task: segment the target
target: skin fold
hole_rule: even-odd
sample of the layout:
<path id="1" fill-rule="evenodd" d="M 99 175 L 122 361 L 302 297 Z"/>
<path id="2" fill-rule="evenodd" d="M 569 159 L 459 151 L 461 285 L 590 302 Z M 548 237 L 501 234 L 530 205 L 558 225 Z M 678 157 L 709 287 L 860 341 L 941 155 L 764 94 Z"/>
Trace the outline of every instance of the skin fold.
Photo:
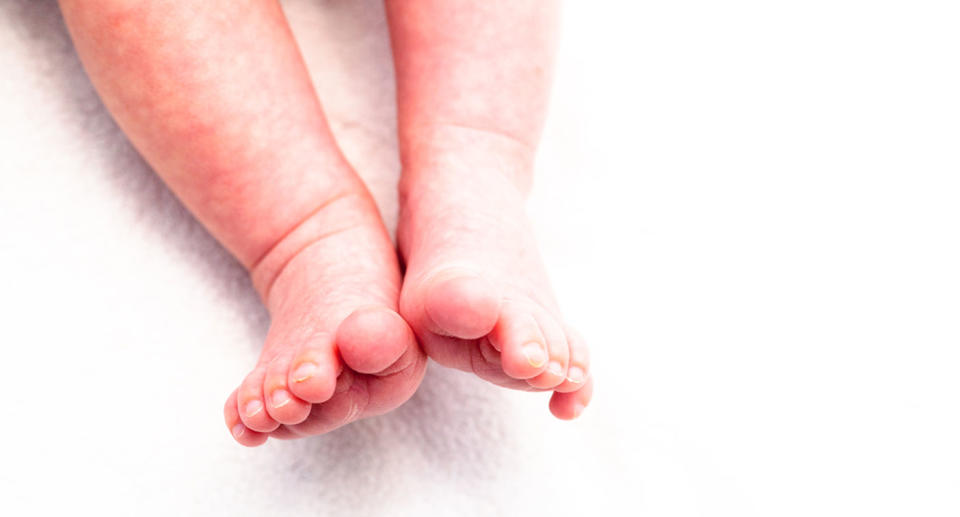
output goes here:
<path id="1" fill-rule="evenodd" d="M 290 438 L 324 433 L 353 421 L 386 412 L 407 401 L 422 380 L 428 354 L 442 364 L 466 370 L 498 384 L 517 389 L 555 391 L 550 408 L 560 418 L 575 418 L 589 402 L 592 389 L 585 343 L 561 318 L 523 212 L 523 201 L 531 181 L 535 149 L 546 112 L 558 6 L 553 2 L 387 1 L 397 75 L 400 143 L 403 170 L 400 187 L 399 249 L 407 268 L 402 279 L 398 256 L 369 193 L 336 144 L 283 13 L 276 0 L 60 0 L 63 14 L 84 66 L 109 111 L 137 149 L 195 216 L 247 268 L 272 320 L 260 359 L 228 399 L 223 412 L 232 435 L 243 445 L 260 445 L 270 436 Z"/>

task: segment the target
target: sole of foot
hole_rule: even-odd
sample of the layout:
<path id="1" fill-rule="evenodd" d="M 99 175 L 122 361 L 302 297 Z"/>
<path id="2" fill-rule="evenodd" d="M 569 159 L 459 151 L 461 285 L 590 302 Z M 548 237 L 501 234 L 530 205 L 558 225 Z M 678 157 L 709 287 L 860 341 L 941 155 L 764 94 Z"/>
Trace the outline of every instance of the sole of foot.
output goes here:
<path id="1" fill-rule="evenodd" d="M 593 389 L 587 345 L 581 335 L 565 323 L 555 300 L 524 209 L 524 195 L 511 179 L 495 171 L 463 170 L 462 164 L 470 160 L 442 160 L 433 169 L 406 174 L 401 191 L 401 211 L 397 237 L 407 266 L 400 301 L 400 313 L 409 322 L 428 355 L 440 364 L 470 372 L 498 385 L 519 390 L 554 391 L 548 407 L 557 418 L 569 420 L 578 417 L 591 400 Z"/>

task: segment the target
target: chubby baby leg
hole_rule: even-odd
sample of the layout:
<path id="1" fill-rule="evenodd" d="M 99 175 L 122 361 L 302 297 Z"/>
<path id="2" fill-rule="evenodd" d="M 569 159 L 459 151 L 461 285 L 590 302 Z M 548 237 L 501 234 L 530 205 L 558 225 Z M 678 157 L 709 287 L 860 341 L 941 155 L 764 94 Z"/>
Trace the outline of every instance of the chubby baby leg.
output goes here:
<path id="1" fill-rule="evenodd" d="M 254 285 L 271 313 L 271 326 L 259 361 L 229 398 L 225 410 L 228 427 L 239 443 L 257 446 L 282 425 L 286 436 L 321 433 L 363 417 L 388 411 L 410 397 L 422 378 L 426 363 L 410 329 L 397 314 L 400 272 L 395 252 L 372 199 L 335 144 L 284 16 L 276 0 L 61 0 L 61 7 L 79 54 L 102 99 L 131 141 L 181 200 L 207 228 L 250 272 Z"/>
<path id="2" fill-rule="evenodd" d="M 567 420 L 578 416 L 591 399 L 592 389 L 587 348 L 581 336 L 566 324 L 555 299 L 524 211 L 524 198 L 532 181 L 533 161 L 548 100 L 559 4 L 552 0 L 387 0 L 397 77 L 400 140 L 403 165 L 398 240 L 407 265 L 399 309 L 415 331 L 428 354 L 441 364 L 469 371 L 496 384 L 517 389 L 554 391 L 549 407 L 555 416 Z"/>

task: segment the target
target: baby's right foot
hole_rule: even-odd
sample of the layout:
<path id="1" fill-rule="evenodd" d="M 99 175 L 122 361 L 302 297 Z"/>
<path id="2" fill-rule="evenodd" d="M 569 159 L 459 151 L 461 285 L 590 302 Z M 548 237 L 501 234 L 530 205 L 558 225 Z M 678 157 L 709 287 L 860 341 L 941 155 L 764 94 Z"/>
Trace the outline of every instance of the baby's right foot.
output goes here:
<path id="1" fill-rule="evenodd" d="M 291 438 L 324 433 L 356 420 L 386 412 L 405 402 L 417 388 L 425 372 L 426 359 L 407 324 L 396 312 L 401 277 L 395 252 L 372 199 L 361 185 L 322 204 L 311 216 L 290 231 L 251 270 L 253 281 L 270 311 L 272 322 L 259 361 L 225 403 L 225 418 L 232 435 L 241 444 L 251 446 L 263 444 L 271 432 L 277 437 Z"/>
<path id="2" fill-rule="evenodd" d="M 471 372 L 493 383 L 514 389 L 555 391 L 549 406 L 554 415 L 564 420 L 578 417 L 590 400 L 592 393 L 587 346 L 579 334 L 565 324 L 552 292 L 524 211 L 523 179 L 531 173 L 530 149 L 505 136 L 463 127 L 438 127 L 422 145 L 412 146 L 404 166 L 398 239 L 407 264 L 400 304 L 401 312 L 416 332 L 427 354 L 441 364 Z"/>

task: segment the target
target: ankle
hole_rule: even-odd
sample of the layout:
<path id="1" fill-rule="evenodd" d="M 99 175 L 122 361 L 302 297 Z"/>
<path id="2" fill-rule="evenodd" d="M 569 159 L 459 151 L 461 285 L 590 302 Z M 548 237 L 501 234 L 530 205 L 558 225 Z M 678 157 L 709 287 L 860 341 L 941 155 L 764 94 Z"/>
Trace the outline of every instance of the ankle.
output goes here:
<path id="1" fill-rule="evenodd" d="M 375 224 L 380 221 L 371 219 L 371 213 L 379 217 L 375 205 L 366 190 L 361 186 L 352 186 L 336 193 L 317 205 L 310 213 L 278 237 L 273 245 L 248 270 L 254 287 L 267 307 L 271 307 L 270 299 L 275 285 L 283 272 L 301 255 L 316 244 L 344 231 L 361 226 Z"/>
<path id="2" fill-rule="evenodd" d="M 499 131 L 452 124 L 422 125 L 405 131 L 401 150 L 403 166 L 399 187 L 401 206 L 409 195 L 423 185 L 456 184 L 462 190 L 478 183 L 506 181 L 525 197 L 531 189 L 535 154 L 535 146 L 520 138 Z"/>

